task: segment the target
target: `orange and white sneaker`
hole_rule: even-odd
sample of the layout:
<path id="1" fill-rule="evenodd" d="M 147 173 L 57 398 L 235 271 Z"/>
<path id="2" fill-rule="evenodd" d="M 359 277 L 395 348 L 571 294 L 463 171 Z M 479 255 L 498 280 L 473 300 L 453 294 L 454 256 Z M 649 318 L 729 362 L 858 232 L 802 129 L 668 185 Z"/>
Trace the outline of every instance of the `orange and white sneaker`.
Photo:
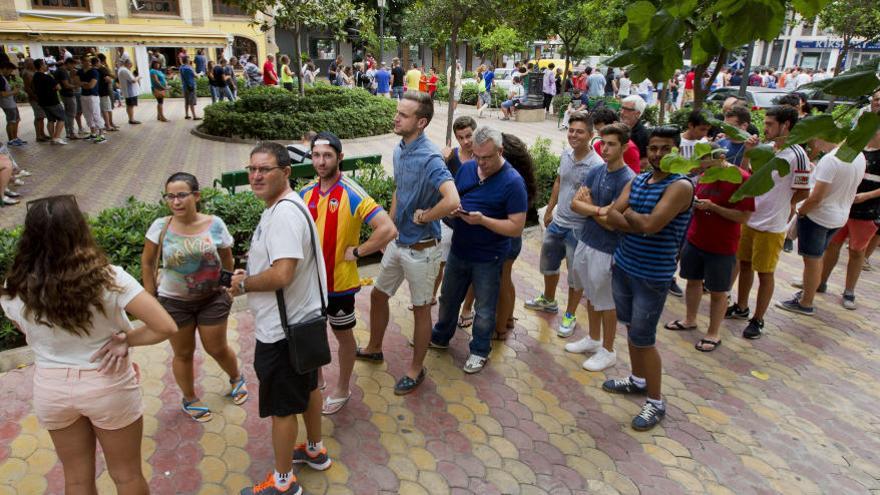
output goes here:
<path id="1" fill-rule="evenodd" d="M 279 487 L 275 479 L 274 472 L 270 472 L 265 481 L 252 487 L 245 488 L 240 491 L 240 495 L 301 495 L 303 491 L 297 480 L 296 475 L 291 475 L 287 485 Z"/>
<path id="2" fill-rule="evenodd" d="M 293 454 L 293 464 L 306 464 L 313 469 L 321 471 L 328 469 L 331 466 L 332 462 L 327 453 L 326 448 L 322 448 L 318 453 L 310 453 L 307 448 L 306 444 L 300 444 L 295 447 Z"/>

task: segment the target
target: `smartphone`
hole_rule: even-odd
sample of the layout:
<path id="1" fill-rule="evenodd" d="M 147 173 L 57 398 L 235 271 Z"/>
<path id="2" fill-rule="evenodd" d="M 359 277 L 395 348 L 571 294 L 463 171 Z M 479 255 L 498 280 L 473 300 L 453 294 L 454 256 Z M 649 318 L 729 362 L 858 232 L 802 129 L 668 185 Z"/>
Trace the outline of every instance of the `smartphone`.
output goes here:
<path id="1" fill-rule="evenodd" d="M 230 288 L 232 284 L 232 280 L 233 272 L 221 268 L 219 283 L 220 286 Z"/>
<path id="2" fill-rule="evenodd" d="M 464 212 L 463 210 L 459 212 L 460 214 L 465 215 L 471 215 L 471 212 L 465 211 Z"/>

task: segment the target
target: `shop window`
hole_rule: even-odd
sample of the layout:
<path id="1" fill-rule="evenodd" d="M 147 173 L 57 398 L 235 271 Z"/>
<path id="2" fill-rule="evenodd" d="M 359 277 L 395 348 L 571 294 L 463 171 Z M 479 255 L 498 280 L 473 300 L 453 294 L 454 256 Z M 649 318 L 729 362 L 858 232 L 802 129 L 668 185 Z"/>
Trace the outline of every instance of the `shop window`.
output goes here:
<path id="1" fill-rule="evenodd" d="M 229 16 L 247 16 L 248 14 L 243 10 L 237 6 L 231 5 L 226 3 L 221 0 L 212 0 L 212 10 L 214 15 Z"/>
<path id="2" fill-rule="evenodd" d="M 309 56 L 314 60 L 330 60 L 335 59 L 337 55 L 336 42 L 331 39 L 310 39 L 309 50 Z"/>
<path id="3" fill-rule="evenodd" d="M 179 15 L 179 7 L 178 0 L 131 0 L 130 5 L 131 12 L 134 14 L 149 14 L 172 15 L 176 16 Z"/>
<path id="4" fill-rule="evenodd" d="M 79 10 L 89 10 L 89 5 L 88 0 L 33 0 L 33 4 L 34 8 L 66 9 Z"/>

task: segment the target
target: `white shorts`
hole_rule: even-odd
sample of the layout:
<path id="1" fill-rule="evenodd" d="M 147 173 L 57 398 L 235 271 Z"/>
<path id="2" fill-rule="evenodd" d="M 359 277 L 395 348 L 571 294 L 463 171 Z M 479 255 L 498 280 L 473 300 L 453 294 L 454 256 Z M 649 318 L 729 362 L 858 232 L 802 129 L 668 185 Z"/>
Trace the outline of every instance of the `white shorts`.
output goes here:
<path id="1" fill-rule="evenodd" d="M 451 241 L 453 233 L 453 229 L 447 226 L 445 223 L 441 222 L 441 241 L 440 245 L 441 253 L 441 262 L 445 263 L 448 259 L 448 257 L 451 247 Z"/>
<path id="2" fill-rule="evenodd" d="M 613 255 L 596 250 L 579 241 L 573 257 L 573 271 L 580 285 L 584 290 L 584 297 L 588 299 L 596 311 L 606 311 L 615 309 L 615 305 L 612 290 L 612 269 Z"/>
<path id="3" fill-rule="evenodd" d="M 101 114 L 99 96 L 89 96 L 83 95 L 81 98 L 82 108 L 83 114 L 87 123 L 87 126 L 91 129 L 100 129 L 104 127 L 104 121 Z"/>
<path id="4" fill-rule="evenodd" d="M 408 283 L 411 295 L 411 303 L 415 306 L 429 305 L 433 297 L 434 285 L 439 269 L 442 248 L 438 245 L 421 250 L 416 250 L 398 246 L 393 240 L 387 247 L 381 262 L 382 267 L 374 285 L 375 288 L 390 296 L 394 295 L 405 279 Z"/>

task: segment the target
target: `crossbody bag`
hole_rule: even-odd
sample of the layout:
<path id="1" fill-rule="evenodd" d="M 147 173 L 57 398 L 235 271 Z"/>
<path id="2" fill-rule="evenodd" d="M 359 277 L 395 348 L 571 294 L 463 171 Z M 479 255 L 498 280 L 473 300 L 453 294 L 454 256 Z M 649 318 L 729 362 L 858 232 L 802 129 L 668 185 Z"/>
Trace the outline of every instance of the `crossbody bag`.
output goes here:
<path id="1" fill-rule="evenodd" d="M 327 333 L 327 309 L 323 292 L 319 289 L 321 301 L 321 314 L 314 318 L 294 324 L 288 323 L 286 307 L 283 291 L 279 288 L 276 292 L 277 301 L 282 327 L 287 338 L 291 364 L 297 374 L 305 374 L 315 370 L 331 362 L 331 356 Z M 314 228 L 307 212 L 302 206 L 289 199 L 282 199 L 294 204 L 306 218 L 307 225 L 309 226 L 310 238 L 319 284 L 321 276 L 318 262 Z"/>

